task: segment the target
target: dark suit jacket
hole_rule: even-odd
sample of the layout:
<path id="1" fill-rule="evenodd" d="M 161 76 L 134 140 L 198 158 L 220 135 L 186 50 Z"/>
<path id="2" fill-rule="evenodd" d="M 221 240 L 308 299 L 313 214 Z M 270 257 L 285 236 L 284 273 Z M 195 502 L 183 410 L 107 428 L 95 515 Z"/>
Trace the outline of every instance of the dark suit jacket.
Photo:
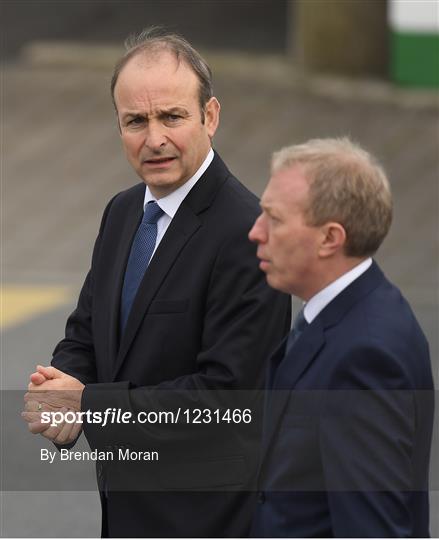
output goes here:
<path id="1" fill-rule="evenodd" d="M 370 268 L 327 305 L 304 331 L 284 358 L 285 342 L 272 357 L 270 369 L 272 388 L 267 397 L 262 456 L 259 478 L 259 500 L 252 527 L 252 536 L 285 537 L 387 537 L 428 536 L 428 467 L 433 418 L 433 384 L 427 342 L 409 306 L 399 291 L 384 276 L 374 262 Z"/>
<path id="2" fill-rule="evenodd" d="M 65 338 L 56 347 L 52 364 L 86 383 L 82 399 L 82 410 L 102 411 L 111 406 L 136 414 L 140 411 L 174 411 L 178 409 L 252 406 L 252 398 L 243 397 L 236 391 L 262 388 L 266 359 L 289 328 L 290 297 L 271 291 L 258 267 L 254 246 L 247 239 L 248 232 L 259 213 L 258 199 L 234 178 L 216 153 L 214 160 L 180 206 L 148 267 L 133 305 L 123 336 L 118 336 L 121 288 L 131 244 L 143 213 L 144 184 L 139 184 L 115 196 L 105 210 L 94 250 L 91 269 L 83 286 L 77 307 L 68 320 Z M 160 451 L 159 463 L 97 463 L 99 488 L 107 494 L 103 499 L 103 533 L 112 536 L 241 536 L 247 534 L 251 516 L 252 496 L 242 490 L 251 490 L 257 464 L 258 425 L 256 420 L 249 425 L 201 425 L 138 424 L 101 426 L 89 423 L 83 428 L 91 448 L 116 451 L 120 448 Z"/>

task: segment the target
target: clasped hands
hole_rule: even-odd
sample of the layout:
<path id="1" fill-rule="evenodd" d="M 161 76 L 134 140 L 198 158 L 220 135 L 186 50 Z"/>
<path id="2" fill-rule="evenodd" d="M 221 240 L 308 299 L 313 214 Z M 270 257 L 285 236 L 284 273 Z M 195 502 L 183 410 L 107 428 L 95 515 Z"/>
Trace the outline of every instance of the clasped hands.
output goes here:
<path id="1" fill-rule="evenodd" d="M 25 405 L 22 417 L 28 424 L 29 432 L 39 434 L 52 441 L 59 444 L 66 444 L 75 440 L 79 435 L 83 425 L 78 422 L 69 423 L 64 421 L 55 425 L 42 421 L 42 412 L 58 412 L 67 413 L 68 411 L 79 412 L 81 407 L 81 399 L 84 386 L 79 380 L 53 367 L 45 367 L 38 365 L 37 371 L 31 374 L 27 392 L 24 397 Z"/>

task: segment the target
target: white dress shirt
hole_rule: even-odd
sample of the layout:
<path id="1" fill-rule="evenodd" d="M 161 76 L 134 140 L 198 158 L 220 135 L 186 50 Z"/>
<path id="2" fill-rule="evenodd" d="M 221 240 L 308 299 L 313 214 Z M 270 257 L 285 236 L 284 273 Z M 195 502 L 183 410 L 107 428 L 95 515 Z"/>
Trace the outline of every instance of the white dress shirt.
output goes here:
<path id="1" fill-rule="evenodd" d="M 307 322 L 311 323 L 324 308 L 339 294 L 366 271 L 372 265 L 372 258 L 368 258 L 360 263 L 349 271 L 338 278 L 316 294 L 304 305 L 304 316 Z"/>
<path id="2" fill-rule="evenodd" d="M 211 147 L 205 159 L 200 167 L 190 179 L 177 189 L 163 198 L 157 199 L 152 195 L 148 187 L 146 185 L 144 200 L 144 211 L 147 204 L 151 201 L 157 201 L 157 203 L 164 213 L 157 221 L 157 237 L 155 246 L 153 256 L 164 235 L 179 207 L 192 188 L 201 177 L 212 161 L 214 157 L 214 153 Z"/>

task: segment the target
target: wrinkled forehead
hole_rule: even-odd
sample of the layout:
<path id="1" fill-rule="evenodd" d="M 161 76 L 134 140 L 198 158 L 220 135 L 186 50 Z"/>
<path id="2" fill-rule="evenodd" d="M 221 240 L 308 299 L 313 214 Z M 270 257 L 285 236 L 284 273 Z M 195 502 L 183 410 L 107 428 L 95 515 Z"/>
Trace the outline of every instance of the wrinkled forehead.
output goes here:
<path id="1" fill-rule="evenodd" d="M 147 55 L 139 54 L 129 60 L 120 73 L 115 89 L 115 99 L 118 103 L 121 98 L 138 101 L 145 96 L 171 96 L 185 100 L 198 100 L 199 85 L 197 75 L 182 61 L 178 61 L 175 55 L 165 50 L 153 55 Z"/>

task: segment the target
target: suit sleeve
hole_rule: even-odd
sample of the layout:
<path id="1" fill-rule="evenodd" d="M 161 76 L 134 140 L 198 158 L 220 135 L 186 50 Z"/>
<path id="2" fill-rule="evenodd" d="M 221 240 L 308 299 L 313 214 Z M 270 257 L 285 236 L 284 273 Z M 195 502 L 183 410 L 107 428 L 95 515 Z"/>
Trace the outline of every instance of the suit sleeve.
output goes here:
<path id="1" fill-rule="evenodd" d="M 399 360 L 377 347 L 368 346 L 353 351 L 340 361 L 330 386 L 337 389 L 328 392 L 320 427 L 320 451 L 333 532 L 335 537 L 409 537 L 412 531 L 411 494 L 416 488 L 412 460 L 416 418 L 414 392 L 410 390 L 409 381 Z"/>
<path id="2" fill-rule="evenodd" d="M 95 243 L 92 259 L 92 264 L 81 290 L 76 308 L 69 317 L 66 324 L 65 338 L 58 343 L 53 353 L 53 358 L 51 364 L 58 369 L 80 380 L 83 384 L 96 382 L 96 373 L 95 356 L 92 329 L 93 275 L 94 264 L 99 254 L 101 236 L 114 197 L 108 204 L 103 215 L 98 236 Z"/>

